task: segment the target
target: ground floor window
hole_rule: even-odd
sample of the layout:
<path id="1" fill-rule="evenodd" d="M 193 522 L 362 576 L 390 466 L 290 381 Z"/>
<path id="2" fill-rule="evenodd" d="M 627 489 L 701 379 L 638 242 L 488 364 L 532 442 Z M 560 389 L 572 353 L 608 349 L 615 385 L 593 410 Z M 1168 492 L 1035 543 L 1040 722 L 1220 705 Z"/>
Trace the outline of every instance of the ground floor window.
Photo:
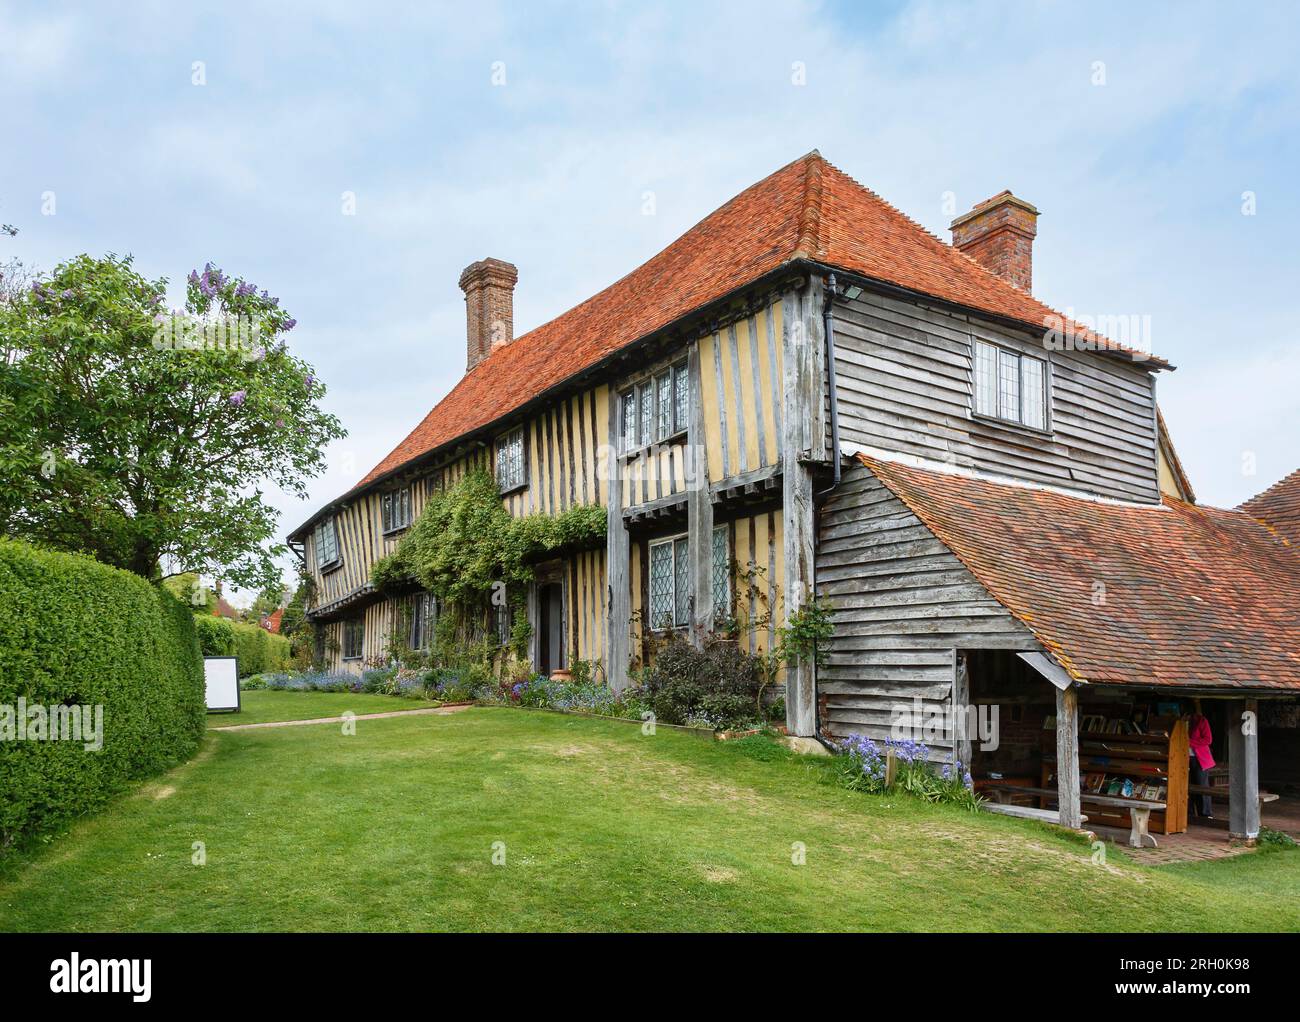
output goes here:
<path id="1" fill-rule="evenodd" d="M 419 593 L 412 599 L 411 624 L 409 635 L 409 647 L 414 650 L 428 650 L 431 646 L 437 619 L 436 598 L 430 593 Z"/>
<path id="2" fill-rule="evenodd" d="M 654 630 L 666 630 L 689 626 L 693 588 L 690 566 L 688 537 L 682 535 L 654 541 L 649 546 L 649 570 L 650 624 Z M 729 534 L 727 525 L 713 529 L 711 553 L 711 580 L 715 622 L 726 617 L 730 611 L 731 593 Z"/>
<path id="3" fill-rule="evenodd" d="M 729 527 L 724 525 L 714 528 L 712 536 L 712 582 L 713 614 L 715 626 L 729 619 L 731 610 L 731 561 Z"/>
<path id="4" fill-rule="evenodd" d="M 360 659 L 363 653 L 364 639 L 364 618 L 359 618 L 346 620 L 343 625 L 343 632 L 342 655 L 344 660 Z"/>

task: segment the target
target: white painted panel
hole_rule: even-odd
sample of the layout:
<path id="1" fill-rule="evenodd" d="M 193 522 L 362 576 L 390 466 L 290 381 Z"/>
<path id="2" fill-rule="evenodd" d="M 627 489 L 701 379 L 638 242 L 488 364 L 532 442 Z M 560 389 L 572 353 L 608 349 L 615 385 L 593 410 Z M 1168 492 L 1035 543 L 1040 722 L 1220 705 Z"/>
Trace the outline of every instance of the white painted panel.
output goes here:
<path id="1" fill-rule="evenodd" d="M 237 662 L 235 657 L 204 657 L 204 667 L 206 690 L 206 707 L 209 712 L 220 711 L 238 711 L 240 707 L 240 696 L 237 671 Z"/>

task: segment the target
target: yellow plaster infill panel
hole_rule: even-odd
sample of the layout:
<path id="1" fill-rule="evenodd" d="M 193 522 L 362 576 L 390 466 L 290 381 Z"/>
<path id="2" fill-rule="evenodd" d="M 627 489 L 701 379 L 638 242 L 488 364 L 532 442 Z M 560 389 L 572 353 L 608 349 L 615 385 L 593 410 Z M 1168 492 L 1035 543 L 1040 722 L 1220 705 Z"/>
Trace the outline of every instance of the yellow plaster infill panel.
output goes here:
<path id="1" fill-rule="evenodd" d="M 739 473 L 740 452 L 742 440 L 740 434 L 743 424 L 735 421 L 736 416 L 735 383 L 736 369 L 732 362 L 728 330 L 724 330 L 713 335 L 721 356 L 722 377 L 721 384 L 721 406 L 725 409 L 727 420 L 726 453 L 730 475 Z"/>
<path id="2" fill-rule="evenodd" d="M 741 320 L 735 324 L 736 332 L 738 360 L 736 384 L 739 388 L 744 421 L 744 440 L 747 468 L 751 470 L 760 467 L 756 407 L 756 396 L 754 392 L 753 358 L 754 354 L 749 320 Z"/>
<path id="3" fill-rule="evenodd" d="M 710 482 L 718 482 L 723 476 L 719 399 L 719 382 L 715 364 L 717 339 L 715 334 L 701 338 L 700 343 L 701 390 L 708 475 Z"/>
<path id="4" fill-rule="evenodd" d="M 756 325 L 756 331 L 754 337 L 754 357 L 758 358 L 761 392 L 759 396 L 762 404 L 766 429 L 765 456 L 765 464 L 776 464 L 779 456 L 775 420 L 776 403 L 779 399 L 778 390 L 772 379 L 772 365 L 769 353 L 769 345 L 772 341 L 768 334 L 766 310 L 760 310 L 753 321 Z"/>

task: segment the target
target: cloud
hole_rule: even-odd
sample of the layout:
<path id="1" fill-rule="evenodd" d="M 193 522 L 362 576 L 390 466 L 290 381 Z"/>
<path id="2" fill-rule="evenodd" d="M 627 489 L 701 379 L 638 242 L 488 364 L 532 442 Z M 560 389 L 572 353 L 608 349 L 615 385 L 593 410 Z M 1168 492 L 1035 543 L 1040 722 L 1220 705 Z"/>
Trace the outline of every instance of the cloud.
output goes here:
<path id="1" fill-rule="evenodd" d="M 289 526 L 345 490 L 399 442 L 459 377 L 464 365 L 463 301 L 455 280 L 466 263 L 490 254 L 517 263 L 516 330 L 534 328 L 618 279 L 743 188 L 812 147 L 944 238 L 943 192 L 954 191 L 961 210 L 1007 186 L 1041 207 L 1034 288 L 1048 302 L 1094 314 L 1151 314 L 1156 349 L 1182 366 L 1158 385 L 1181 454 L 1203 496 L 1222 503 L 1249 495 L 1236 467 L 1244 446 L 1259 448 L 1261 483 L 1300 419 L 1283 383 L 1295 334 L 1279 301 L 1300 268 L 1293 241 L 1300 203 L 1288 173 L 1300 157 L 1300 33 L 1285 5 L 1241 11 L 1214 5 L 1075 7 L 1024 3 L 871 5 L 793 0 L 716 4 L 476 4 L 470 18 L 451 5 L 403 9 L 327 2 L 173 10 L 173 4 L 22 18 L 1 6 L 0 81 L 22 85 L 10 126 L 13 158 L 0 169 L 0 199 L 17 209 L 47 187 L 59 188 L 61 215 L 23 219 L 15 255 L 134 250 L 143 271 L 177 278 L 209 258 L 270 288 L 300 321 L 293 343 L 331 387 L 326 401 L 352 431 L 332 472 L 313 484 L 310 501 L 282 501 Z M 1237 210 L 1243 189 L 1259 192 L 1259 215 L 1247 221 Z M 207 61 L 208 86 L 189 85 L 191 61 Z M 357 192 L 357 215 L 341 214 L 342 191 Z M 492 62 L 505 61 L 507 85 L 492 86 Z M 1105 62 L 1106 85 L 1092 85 L 1094 62 Z M 793 62 L 804 66 L 806 85 L 792 83 Z M 654 216 L 642 215 L 644 193 L 654 193 Z"/>

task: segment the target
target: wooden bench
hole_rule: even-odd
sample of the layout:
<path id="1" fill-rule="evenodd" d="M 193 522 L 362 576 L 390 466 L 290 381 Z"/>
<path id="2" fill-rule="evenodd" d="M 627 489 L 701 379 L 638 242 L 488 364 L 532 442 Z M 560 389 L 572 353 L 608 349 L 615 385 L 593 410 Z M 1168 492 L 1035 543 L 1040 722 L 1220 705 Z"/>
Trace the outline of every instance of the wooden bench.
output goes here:
<path id="1" fill-rule="evenodd" d="M 988 811 L 998 814 L 1020 818 L 1033 819 L 1051 823 L 1059 823 L 1059 815 L 1057 811 L 1042 809 L 1035 807 L 998 802 L 986 803 L 985 807 Z M 1087 817 L 1081 817 L 1081 822 L 1086 822 Z"/>
<path id="2" fill-rule="evenodd" d="M 1214 786 L 1188 785 L 1189 794 L 1198 796 L 1207 795 L 1220 801 L 1230 801 L 1230 793 L 1227 786 Z M 1264 791 L 1259 791 L 1258 798 L 1261 805 L 1279 800 L 1279 794 Z"/>
<path id="3" fill-rule="evenodd" d="M 1144 847 L 1147 841 L 1151 847 L 1157 847 L 1157 840 L 1149 832 L 1149 817 L 1152 810 L 1165 811 L 1168 803 L 1163 802 L 1088 793 L 1080 793 L 1081 803 L 1113 808 L 1126 808 L 1130 811 L 1131 830 L 1128 845 L 1137 848 Z M 1012 793 L 1027 794 L 1047 798 L 1059 798 L 1057 790 L 1038 787 L 1010 785 L 995 788 L 989 789 L 991 794 Z M 1023 809 L 1027 807 L 998 806 L 989 808 L 996 812 L 1004 812 L 1010 808 Z M 1019 813 L 1008 813 L 1008 815 L 1022 815 Z M 1043 809 L 1036 812 L 1048 812 Z"/>

